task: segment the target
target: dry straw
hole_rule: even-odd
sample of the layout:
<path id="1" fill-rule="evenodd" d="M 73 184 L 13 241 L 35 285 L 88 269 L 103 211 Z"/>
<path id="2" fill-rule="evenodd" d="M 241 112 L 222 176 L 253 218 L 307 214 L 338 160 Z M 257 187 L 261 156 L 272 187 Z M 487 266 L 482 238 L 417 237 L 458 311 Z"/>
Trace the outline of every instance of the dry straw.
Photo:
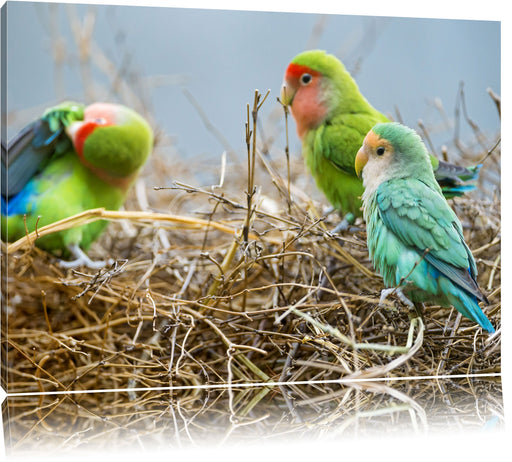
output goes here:
<path id="1" fill-rule="evenodd" d="M 480 272 L 479 281 L 492 303 L 485 311 L 499 331 L 492 337 L 451 309 L 428 305 L 422 318 L 412 317 L 406 306 L 393 296 L 379 309 L 382 281 L 369 262 L 363 222 L 357 222 L 357 229 L 338 237 L 329 232 L 340 218 L 334 213 L 321 216 L 319 204 L 293 184 L 301 177 L 287 178 L 289 159 L 272 159 L 259 151 L 256 142 L 257 114 L 266 97 L 257 92 L 246 122 L 247 152 L 246 183 L 229 169 L 241 171 L 242 166 L 230 164 L 221 173 L 223 187 L 202 188 L 176 182 L 171 189 L 159 188 L 149 194 L 181 206 L 187 213 L 92 210 L 38 230 L 7 247 L 8 258 L 5 285 L 7 331 L 4 346 L 8 358 L 5 377 L 9 391 L 21 392 L 206 385 L 314 380 L 343 378 L 394 377 L 500 372 L 500 203 L 496 196 L 492 201 L 466 197 L 451 202 L 464 224 L 466 238 L 475 255 Z M 33 246 L 36 237 L 98 219 L 112 220 L 106 234 L 91 252 L 113 263 L 101 270 L 61 270 L 54 258 Z M 138 187 L 126 207 L 149 203 L 144 188 Z"/>

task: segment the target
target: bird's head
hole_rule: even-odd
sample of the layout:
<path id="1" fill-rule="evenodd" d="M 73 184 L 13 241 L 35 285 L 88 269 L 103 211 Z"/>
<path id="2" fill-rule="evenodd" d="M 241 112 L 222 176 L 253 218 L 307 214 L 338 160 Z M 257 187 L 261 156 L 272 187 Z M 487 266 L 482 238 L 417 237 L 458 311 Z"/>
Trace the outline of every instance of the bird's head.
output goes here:
<path id="1" fill-rule="evenodd" d="M 74 122 L 68 126 L 66 130 L 68 135 L 71 139 L 78 155 L 82 158 L 85 142 L 93 132 L 95 130 L 100 127 L 114 126 L 118 124 L 117 119 L 118 105 L 107 103 L 95 103 L 85 107 L 83 120 Z"/>
<path id="2" fill-rule="evenodd" d="M 333 91 L 333 84 L 332 73 L 337 64 L 341 64 L 335 57 L 319 50 L 312 50 L 301 53 L 294 58 L 288 66 L 285 73 L 280 98 L 282 104 L 289 106 L 290 111 L 296 122 L 298 135 L 302 139 L 306 132 L 321 125 L 329 116 L 332 108 L 336 103 Z"/>
<path id="3" fill-rule="evenodd" d="M 282 104 L 289 106 L 296 123 L 298 136 L 302 139 L 308 131 L 317 127 L 339 112 L 352 111 L 354 101 L 362 97 L 356 84 L 341 62 L 336 57 L 321 50 L 308 50 L 296 55 L 286 69 L 280 97 Z"/>
<path id="4" fill-rule="evenodd" d="M 410 176 L 433 179 L 432 165 L 429 160 L 428 153 L 419 135 L 414 130 L 399 123 L 382 123 L 374 126 L 367 134 L 357 154 L 355 161 L 355 169 L 358 176 L 363 178 L 365 187 L 371 185 L 377 186 L 384 181 L 394 178 Z"/>
<path id="5" fill-rule="evenodd" d="M 70 124 L 66 130 L 82 163 L 99 175 L 112 182 L 127 180 L 131 178 L 145 162 L 153 147 L 153 133 L 146 120 L 134 111 L 123 105 L 99 102 L 87 106 L 84 111 L 84 119 Z"/>

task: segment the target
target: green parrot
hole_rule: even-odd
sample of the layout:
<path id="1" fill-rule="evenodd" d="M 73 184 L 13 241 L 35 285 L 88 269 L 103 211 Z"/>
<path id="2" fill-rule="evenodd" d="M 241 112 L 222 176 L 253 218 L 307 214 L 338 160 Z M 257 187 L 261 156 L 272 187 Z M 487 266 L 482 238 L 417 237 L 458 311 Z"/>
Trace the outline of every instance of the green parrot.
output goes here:
<path id="1" fill-rule="evenodd" d="M 133 110 L 119 104 L 97 103 L 86 106 L 72 102 L 66 102 L 46 110 L 41 118 L 31 123 L 16 136 L 7 149 L 2 145 L 1 235 L 3 240 L 13 241 L 38 228 L 88 209 L 103 207 L 110 210 L 117 210 L 124 202 L 128 190 L 153 148 L 153 132 L 146 120 Z M 35 241 L 36 246 L 66 258 L 75 257 L 75 261 L 61 262 L 64 267 L 73 267 L 83 264 L 95 268 L 103 266 L 105 262 L 92 262 L 85 253 L 93 241 L 98 238 L 108 223 L 103 219 L 88 224 L 41 237 Z"/>
<path id="2" fill-rule="evenodd" d="M 397 123 L 382 123 L 374 126 L 365 137 L 364 142 L 357 154 L 354 167 L 358 176 L 362 175 L 364 190 L 363 197 L 363 213 L 367 226 L 367 240 L 369 253 L 374 265 L 381 275 L 387 287 L 398 287 L 399 295 L 409 297 L 412 302 L 431 302 L 444 306 L 453 306 L 463 315 L 476 323 L 489 332 L 494 332 L 494 328 L 479 306 L 479 301 L 489 303 L 476 282 L 477 270 L 474 258 L 464 239 L 461 223 L 448 204 L 434 175 L 427 150 L 420 137 L 414 130 Z"/>
<path id="3" fill-rule="evenodd" d="M 363 191 L 362 183 L 354 171 L 354 160 L 366 134 L 377 123 L 390 122 L 385 116 L 375 109 L 370 104 L 360 92 L 356 83 L 339 60 L 334 56 L 319 50 L 313 50 L 299 53 L 289 65 L 285 73 L 280 98 L 282 104 L 290 107 L 290 112 L 295 120 L 298 135 L 302 142 L 302 152 L 307 166 L 314 178 L 317 185 L 334 207 L 344 214 L 361 215 L 361 202 L 360 197 Z M 444 162 L 430 155 L 432 165 L 446 197 L 461 195 L 475 187 L 462 182 L 477 179 L 479 166 L 467 169 Z"/>

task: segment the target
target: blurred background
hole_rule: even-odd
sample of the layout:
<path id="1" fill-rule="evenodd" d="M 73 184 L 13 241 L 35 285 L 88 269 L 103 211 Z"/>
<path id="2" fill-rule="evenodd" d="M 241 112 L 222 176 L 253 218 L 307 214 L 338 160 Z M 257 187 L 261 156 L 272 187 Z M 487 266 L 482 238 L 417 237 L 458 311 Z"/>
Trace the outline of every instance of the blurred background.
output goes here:
<path id="1" fill-rule="evenodd" d="M 218 164 L 221 153 L 227 151 L 231 160 L 245 157 L 245 137 L 246 105 L 252 102 L 255 89 L 271 92 L 260 113 L 261 132 L 265 148 L 279 156 L 285 145 L 283 110 L 276 101 L 287 64 L 297 53 L 309 48 L 321 48 L 338 56 L 356 79 L 362 92 L 377 109 L 415 128 L 420 120 L 428 127 L 432 150 L 439 154 L 442 145 L 452 146 L 458 139 L 467 144 L 480 142 L 479 150 L 493 147 L 500 129 L 500 118 L 495 104 L 487 92 L 488 87 L 500 95 L 500 23 L 496 21 L 402 18 L 328 14 L 258 12 L 154 7 L 17 2 L 8 2 L 7 63 L 8 139 L 46 108 L 66 99 L 88 102 L 101 100 L 120 101 L 135 108 L 149 118 L 157 133 L 157 142 L 162 156 Z M 300 156 L 300 144 L 295 132 L 294 121 L 290 120 L 290 149 L 293 156 Z M 487 136 L 473 141 L 475 131 L 468 118 Z"/>

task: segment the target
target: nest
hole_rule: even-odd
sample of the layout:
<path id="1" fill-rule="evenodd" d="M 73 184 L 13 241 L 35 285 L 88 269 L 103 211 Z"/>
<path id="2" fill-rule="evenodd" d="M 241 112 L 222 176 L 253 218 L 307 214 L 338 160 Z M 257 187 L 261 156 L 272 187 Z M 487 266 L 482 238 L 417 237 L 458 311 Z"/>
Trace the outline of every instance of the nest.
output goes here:
<path id="1" fill-rule="evenodd" d="M 429 305 L 422 315 L 422 329 L 411 325 L 411 313 L 396 299 L 379 308 L 382 281 L 368 259 L 364 222 L 356 221 L 356 229 L 337 237 L 330 232 L 340 220 L 336 213 L 325 214 L 305 186 L 301 160 L 273 159 L 256 149 L 255 134 L 247 128 L 248 164 L 224 164 L 218 172 L 220 185 L 202 188 L 176 180 L 171 188 L 149 191 L 143 185 L 160 179 L 146 174 L 124 209 L 146 208 L 137 212 L 88 211 L 80 221 L 106 217 L 114 220 L 89 255 L 111 259 L 111 264 L 98 271 L 60 269 L 54 257 L 29 244 L 8 256 L 4 289 L 6 331 L 4 380 L 8 391 L 25 392 L 115 389 L 248 383 L 487 373 L 500 372 L 500 335 L 488 336 L 477 325 L 457 315 L 455 309 Z M 485 312 L 498 329 L 500 325 L 500 202 L 496 193 L 492 200 L 468 196 L 451 201 L 464 226 L 465 237 L 477 261 L 480 283 L 491 302 Z M 186 166 L 168 165 L 156 152 L 147 171 L 186 176 Z M 67 227 L 81 222 L 75 217 Z"/>
<path id="2" fill-rule="evenodd" d="M 97 399 L 89 396 L 58 398 L 60 413 L 73 414 L 65 405 L 80 409 L 85 405 L 93 415 L 109 403 L 119 403 L 108 411 L 119 417 L 143 407 L 145 417 L 159 415 L 178 394 L 181 408 L 195 417 L 205 406 L 229 420 L 231 416 L 259 415 L 255 410 L 278 384 L 288 383 L 307 406 L 309 417 L 301 418 L 298 433 L 304 432 L 319 409 L 329 409 L 343 419 L 361 403 L 350 388 L 331 384 L 339 380 L 353 384 L 365 378 L 397 379 L 397 389 L 368 384 L 355 386 L 371 394 L 372 411 L 397 400 L 410 406 L 412 398 L 396 394 L 412 392 L 405 378 L 430 376 L 495 375 L 501 371 L 501 268 L 500 199 L 496 190 L 486 194 L 499 174 L 499 149 L 494 149 L 480 176 L 480 191 L 450 201 L 464 226 L 465 239 L 474 254 L 479 272 L 478 281 L 491 303 L 484 311 L 498 331 L 492 337 L 451 308 L 427 305 L 419 318 L 393 295 L 379 307 L 382 279 L 375 271 L 368 257 L 364 222 L 360 218 L 352 229 L 337 236 L 331 232 L 341 219 L 335 212 L 329 212 L 307 174 L 300 157 L 274 156 L 256 148 L 255 132 L 247 129 L 248 163 L 201 164 L 202 178 L 216 179 L 214 186 L 197 186 L 197 175 L 188 164 L 155 153 L 121 212 L 94 210 L 38 231 L 42 234 L 97 219 L 108 219 L 112 222 L 88 254 L 93 259 L 110 259 L 102 270 L 62 269 L 54 257 L 33 246 L 33 235 L 9 247 L 8 259 L 3 246 L 3 386 L 13 394 L 64 393 L 91 390 L 118 390 Z M 59 425 L 50 415 L 59 415 L 51 398 L 18 397 L 10 400 L 10 412 L 23 436 L 37 417 L 51 435 Z M 294 415 L 295 405 L 280 386 L 278 394 L 288 412 Z M 80 429 L 80 424 L 64 432 L 66 441 Z M 168 177 L 177 178 L 169 188 L 158 188 Z M 394 418 L 380 422 L 385 428 Z M 165 388 L 165 393 L 145 391 Z M 474 156 L 479 160 L 485 152 L 479 151 Z M 414 393 L 425 396 L 420 386 Z M 341 422 L 332 416 L 328 422 Z"/>

